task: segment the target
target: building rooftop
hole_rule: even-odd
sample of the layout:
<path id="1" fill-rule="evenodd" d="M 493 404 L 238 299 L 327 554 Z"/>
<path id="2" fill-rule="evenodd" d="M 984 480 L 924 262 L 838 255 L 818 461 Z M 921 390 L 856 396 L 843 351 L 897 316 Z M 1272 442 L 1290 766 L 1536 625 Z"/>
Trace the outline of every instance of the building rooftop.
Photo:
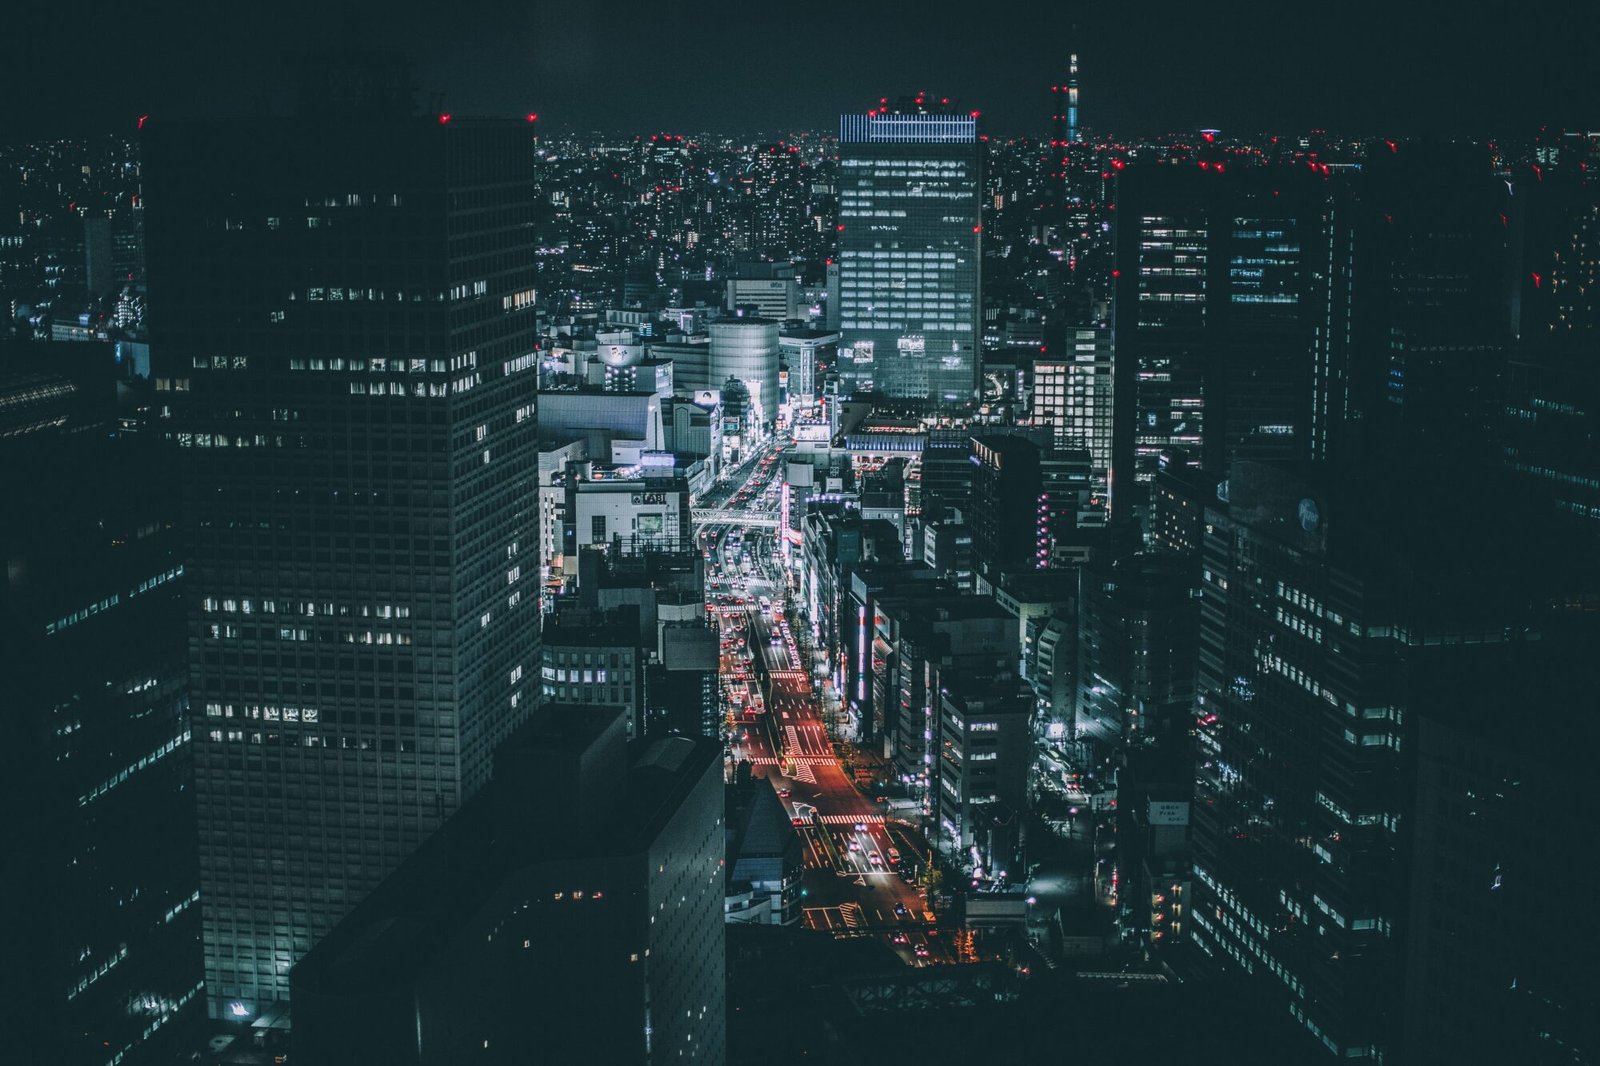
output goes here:
<path id="1" fill-rule="evenodd" d="M 593 820 L 594 831 L 571 835 L 564 846 L 554 846 L 540 830 L 540 813 L 558 818 L 564 797 L 550 795 L 552 782 L 507 780 L 515 759 L 497 763 L 496 781 L 454 815 L 297 965 L 296 985 L 390 987 L 410 984 L 518 871 L 548 862 L 627 855 L 647 848 L 698 781 L 721 756 L 714 740 L 676 736 L 629 743 L 621 780 L 599 782 L 595 793 L 609 798 L 609 808 Z M 548 758 L 597 756 L 597 762 L 578 773 L 603 773 L 610 764 L 598 748 L 622 743 L 616 711 L 570 707 L 507 742 Z M 531 817 L 516 808 L 531 798 L 537 806 Z"/>

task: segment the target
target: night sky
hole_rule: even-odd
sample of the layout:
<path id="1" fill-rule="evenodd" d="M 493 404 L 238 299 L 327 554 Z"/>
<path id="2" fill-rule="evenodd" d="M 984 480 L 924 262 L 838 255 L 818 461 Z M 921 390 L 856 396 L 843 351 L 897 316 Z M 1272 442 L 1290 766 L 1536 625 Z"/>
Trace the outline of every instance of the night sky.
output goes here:
<path id="1" fill-rule="evenodd" d="M 1245 132 L 1318 128 L 1357 133 L 1525 134 L 1541 123 L 1582 127 L 1600 123 L 1600 83 L 1586 63 L 1595 12 L 1581 4 L 1300 3 L 1295 0 L 1008 3 L 679 0 L 556 3 L 465 0 L 253 3 L 153 0 L 149 3 L 17 0 L 0 29 L 0 140 L 128 128 L 140 113 L 240 112 L 287 99 L 283 55 L 334 42 L 347 9 L 358 13 L 367 43 L 400 49 L 414 57 L 422 102 L 443 91 L 446 109 L 461 114 L 539 112 L 552 129 L 777 131 L 831 127 L 839 111 L 922 88 L 982 111 L 989 130 L 999 134 L 1042 134 L 1050 114 L 1049 86 L 1062 78 L 1068 51 L 1080 51 L 1085 124 L 1129 135 L 1213 126 Z"/>

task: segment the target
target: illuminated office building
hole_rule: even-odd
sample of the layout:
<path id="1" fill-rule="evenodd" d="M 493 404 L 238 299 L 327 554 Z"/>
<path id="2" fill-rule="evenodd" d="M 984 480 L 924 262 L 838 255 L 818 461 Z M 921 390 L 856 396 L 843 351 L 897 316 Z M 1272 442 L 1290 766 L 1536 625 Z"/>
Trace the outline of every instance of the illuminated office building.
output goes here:
<path id="1" fill-rule="evenodd" d="M 511 122 L 379 117 L 149 125 L 145 130 L 150 275 L 157 431 L 174 446 L 181 475 L 187 532 L 189 670 L 199 828 L 205 984 L 213 1016 L 248 1019 L 288 996 L 290 967 L 489 778 L 491 752 L 540 701 L 534 253 L 525 236 L 535 197 L 531 127 Z"/>
<path id="2" fill-rule="evenodd" d="M 1125 170 L 1120 181 L 1113 336 L 1118 415 L 1113 478 L 1124 496 L 1147 496 L 1162 452 L 1175 446 L 1193 451 L 1207 469 L 1220 470 L 1235 459 L 1294 459 L 1306 452 L 1312 405 L 1312 280 L 1307 249 L 1320 241 L 1321 202 L 1296 174 L 1234 173 L 1201 168 L 1148 167 Z"/>
<path id="3" fill-rule="evenodd" d="M 920 94 L 913 100 L 841 117 L 839 237 L 840 281 L 840 376 L 844 389 L 947 406 L 965 405 L 976 395 L 980 328 L 980 162 L 976 112 L 961 114 Z"/>

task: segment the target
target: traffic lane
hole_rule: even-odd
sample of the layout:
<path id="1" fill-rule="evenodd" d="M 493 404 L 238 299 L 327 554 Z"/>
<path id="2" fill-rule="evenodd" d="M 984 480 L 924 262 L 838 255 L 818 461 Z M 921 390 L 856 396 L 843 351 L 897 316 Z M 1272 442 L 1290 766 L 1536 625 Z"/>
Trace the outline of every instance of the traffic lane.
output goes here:
<path id="1" fill-rule="evenodd" d="M 814 904 L 837 899 L 841 905 L 858 904 L 867 918 L 880 913 L 894 918 L 894 923 L 916 927 L 927 905 L 916 888 L 890 868 L 887 848 L 896 846 L 878 811 L 878 805 L 862 795 L 838 763 L 827 740 L 813 691 L 799 679 L 775 679 L 771 686 L 773 708 L 788 712 L 792 717 L 783 721 L 785 740 L 792 736 L 796 755 L 806 758 L 815 784 L 798 782 L 774 773 L 775 787 L 789 787 L 792 800 L 798 800 L 820 817 L 843 815 L 860 819 L 866 827 L 858 837 L 858 852 L 850 853 L 846 842 L 840 849 L 847 858 L 842 869 L 814 870 L 843 884 L 828 886 L 824 880 L 808 891 Z M 770 648 L 770 624 L 757 614 L 750 616 L 750 635 L 753 642 L 765 637 Z M 884 866 L 872 868 L 869 853 L 878 851 Z M 802 830 L 815 839 L 816 826 L 806 826 Z M 907 913 L 895 914 L 897 905 Z M 790 803 L 791 818 L 796 807 Z M 845 832 L 854 834 L 853 825 Z"/>

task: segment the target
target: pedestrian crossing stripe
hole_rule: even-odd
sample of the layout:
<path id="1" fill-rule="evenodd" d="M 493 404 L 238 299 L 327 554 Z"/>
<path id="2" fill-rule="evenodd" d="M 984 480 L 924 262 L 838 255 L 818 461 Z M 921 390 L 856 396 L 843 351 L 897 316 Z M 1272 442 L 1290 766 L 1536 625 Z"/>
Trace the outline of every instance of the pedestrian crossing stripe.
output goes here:
<path id="1" fill-rule="evenodd" d="M 792 765 L 832 765 L 838 763 L 838 759 L 831 756 L 818 756 L 790 755 L 783 759 L 765 756 L 752 758 L 748 760 L 753 766 L 760 766 L 777 765 L 785 761 Z"/>
<path id="2" fill-rule="evenodd" d="M 858 823 L 880 825 L 885 824 L 885 818 L 881 815 L 872 814 L 864 815 L 851 815 L 832 814 L 817 816 L 814 820 L 822 823 L 831 825 L 848 824 L 852 825 Z"/>

